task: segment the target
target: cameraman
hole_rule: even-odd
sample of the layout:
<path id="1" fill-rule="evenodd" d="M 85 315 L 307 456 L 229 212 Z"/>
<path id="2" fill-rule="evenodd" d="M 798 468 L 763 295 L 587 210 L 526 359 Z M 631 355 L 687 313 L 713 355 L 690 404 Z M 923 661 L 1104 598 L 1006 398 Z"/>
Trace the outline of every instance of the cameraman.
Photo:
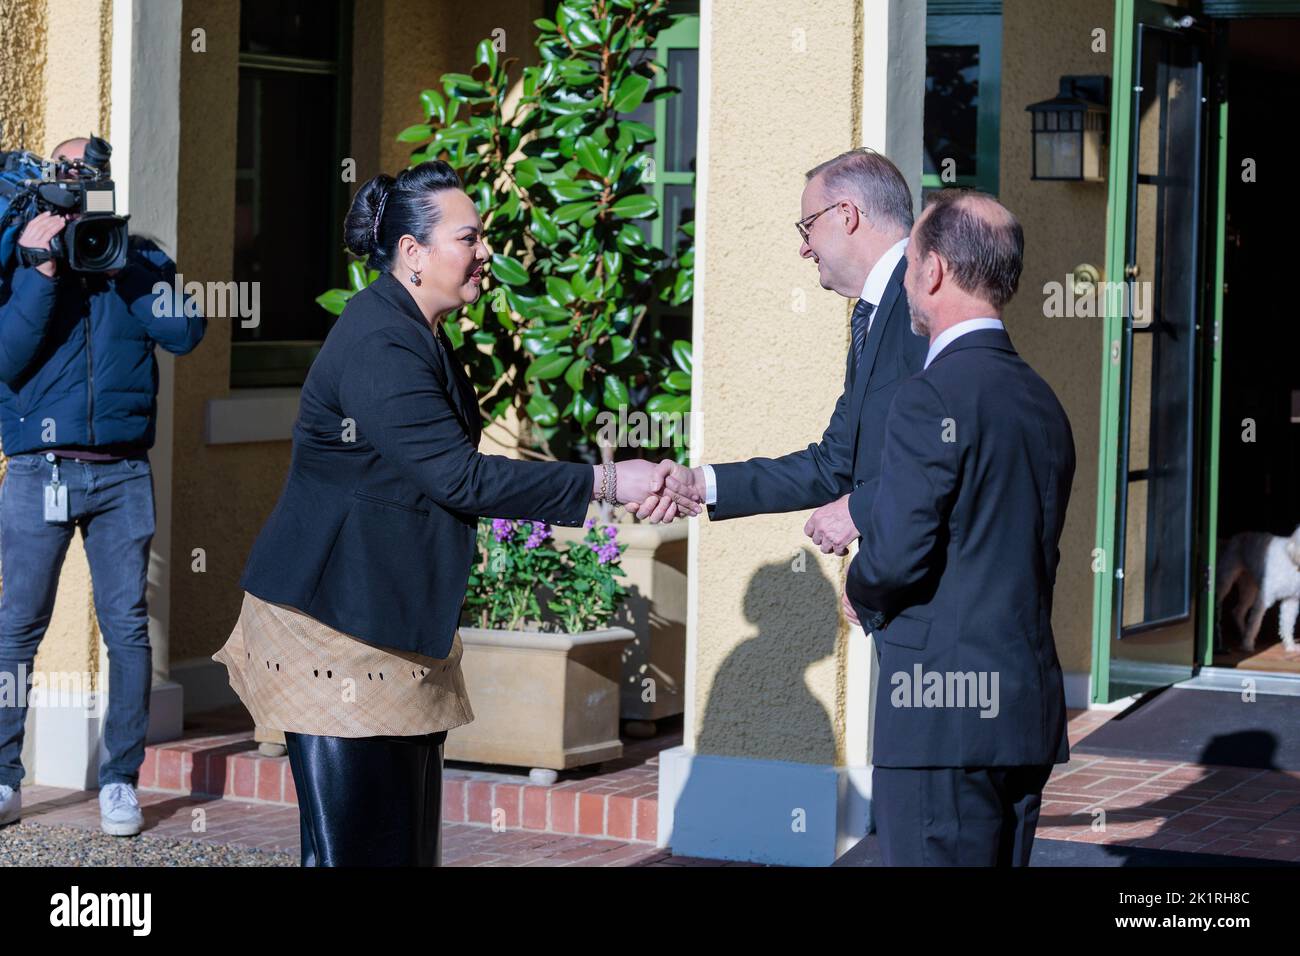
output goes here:
<path id="1" fill-rule="evenodd" d="M 0 563 L 4 585 L 0 600 L 0 681 L 13 680 L 18 706 L 0 706 L 0 825 L 17 820 L 21 812 L 22 744 L 31 666 L 51 618 L 60 569 L 75 528 L 80 526 L 91 572 L 95 609 L 108 652 L 110 694 L 104 731 L 108 759 L 99 769 L 101 824 L 106 833 L 131 836 L 141 830 L 142 818 L 134 788 L 143 761 L 152 674 L 145 586 L 156 513 L 148 450 L 154 444 L 157 385 L 156 344 L 179 356 L 192 351 L 204 336 L 206 319 L 189 315 L 170 292 L 163 316 L 155 316 L 155 282 L 174 283 L 175 265 L 155 244 L 133 237 L 124 267 L 103 274 L 75 273 L 53 258 L 33 267 L 0 262 L 0 441 L 9 464 L 0 491 Z M 17 245 L 45 250 L 70 218 L 42 212 L 25 225 Z M 55 159 L 80 160 L 88 140 L 81 137 L 58 144 Z"/>

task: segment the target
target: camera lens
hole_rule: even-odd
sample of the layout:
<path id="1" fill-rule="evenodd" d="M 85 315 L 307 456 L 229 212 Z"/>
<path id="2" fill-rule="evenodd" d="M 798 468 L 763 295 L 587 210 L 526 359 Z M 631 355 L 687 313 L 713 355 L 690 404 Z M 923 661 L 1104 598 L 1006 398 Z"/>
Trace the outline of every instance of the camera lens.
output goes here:
<path id="1" fill-rule="evenodd" d="M 125 219 L 116 216 L 84 217 L 67 228 L 73 233 L 70 245 L 72 252 L 70 265 L 76 270 L 88 272 L 99 272 L 121 267 L 126 246 L 127 236 Z"/>

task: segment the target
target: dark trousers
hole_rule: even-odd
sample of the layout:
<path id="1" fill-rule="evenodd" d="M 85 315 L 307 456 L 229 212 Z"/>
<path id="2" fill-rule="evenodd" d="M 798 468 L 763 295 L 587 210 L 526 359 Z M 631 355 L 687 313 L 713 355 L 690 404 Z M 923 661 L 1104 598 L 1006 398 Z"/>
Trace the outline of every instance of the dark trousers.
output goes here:
<path id="1" fill-rule="evenodd" d="M 874 767 L 872 806 L 881 853 L 886 866 L 1027 866 L 1041 806 L 1041 793 L 1051 773 L 1051 764 L 1040 766 L 977 768 L 902 768 Z"/>
<path id="2" fill-rule="evenodd" d="M 440 816 L 442 796 L 442 752 L 446 731 L 420 736 L 332 737 L 285 732 L 285 738 L 300 811 L 301 857 L 302 866 L 440 866 Z"/>

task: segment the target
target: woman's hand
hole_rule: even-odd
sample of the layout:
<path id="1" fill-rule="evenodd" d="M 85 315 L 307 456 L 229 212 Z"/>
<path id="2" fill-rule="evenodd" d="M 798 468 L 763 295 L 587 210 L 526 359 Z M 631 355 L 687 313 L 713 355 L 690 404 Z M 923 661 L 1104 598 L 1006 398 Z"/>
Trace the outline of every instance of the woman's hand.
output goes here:
<path id="1" fill-rule="evenodd" d="M 699 513 L 702 496 L 693 489 L 678 491 L 665 487 L 665 478 L 672 469 L 674 463 L 668 459 L 657 464 L 644 460 L 635 459 L 616 463 L 616 499 L 642 519 L 649 519 L 650 523 L 670 522 L 679 514 L 695 516 Z M 601 466 L 595 466 L 596 496 L 598 496 L 602 470 Z"/>

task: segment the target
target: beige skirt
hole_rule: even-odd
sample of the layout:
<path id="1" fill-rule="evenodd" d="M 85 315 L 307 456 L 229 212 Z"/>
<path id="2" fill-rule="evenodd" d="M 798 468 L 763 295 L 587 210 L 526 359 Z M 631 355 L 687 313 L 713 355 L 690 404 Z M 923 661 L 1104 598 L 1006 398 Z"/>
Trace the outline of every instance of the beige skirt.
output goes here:
<path id="1" fill-rule="evenodd" d="M 447 659 L 430 658 L 415 653 L 377 647 L 336 630 L 288 606 L 267 602 L 245 591 L 240 616 L 225 646 L 211 657 L 227 666 L 230 683 L 259 726 L 304 734 L 346 737 L 393 735 L 414 736 L 452 729 L 474 720 L 460 666 L 463 648 L 458 632 Z"/>

